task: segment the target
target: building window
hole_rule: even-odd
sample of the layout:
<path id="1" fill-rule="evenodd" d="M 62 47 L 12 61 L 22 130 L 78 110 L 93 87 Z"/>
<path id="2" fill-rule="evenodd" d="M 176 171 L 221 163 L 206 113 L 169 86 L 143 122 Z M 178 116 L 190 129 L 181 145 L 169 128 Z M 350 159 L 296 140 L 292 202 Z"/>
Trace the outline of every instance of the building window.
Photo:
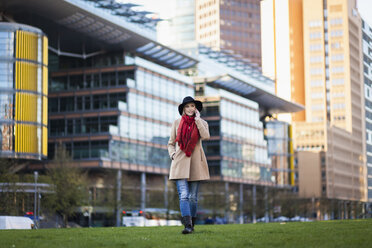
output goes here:
<path id="1" fill-rule="evenodd" d="M 344 109 L 345 108 L 345 104 L 343 103 L 337 103 L 333 104 L 333 109 L 336 109 L 334 110 L 339 109 Z"/>
<path id="2" fill-rule="evenodd" d="M 312 117 L 312 121 L 315 122 L 321 122 L 325 119 L 323 117 L 319 117 L 315 116 L 317 117 Z"/>
<path id="3" fill-rule="evenodd" d="M 323 61 L 323 57 L 321 56 L 311 56 L 310 59 L 310 63 L 321 63 Z"/>
<path id="4" fill-rule="evenodd" d="M 343 35 L 343 30 L 333 30 L 330 32 L 330 36 L 333 37 L 342 37 Z"/>
<path id="5" fill-rule="evenodd" d="M 344 121 L 345 120 L 345 116 L 334 116 L 333 120 L 334 118 L 334 121 Z"/>
<path id="6" fill-rule="evenodd" d="M 341 48 L 341 46 L 340 42 L 332 42 L 331 45 L 332 50 L 333 49 L 337 49 Z"/>
<path id="7" fill-rule="evenodd" d="M 324 108 L 322 104 L 313 104 L 315 105 L 311 105 L 313 106 L 311 107 L 313 111 L 321 110 L 325 109 Z"/>
<path id="8" fill-rule="evenodd" d="M 324 85 L 324 82 L 321 80 L 312 80 L 310 83 L 312 87 L 320 87 Z"/>
<path id="9" fill-rule="evenodd" d="M 71 97 L 51 98 L 49 100 L 49 111 L 53 113 L 54 112 L 64 112 L 79 111 L 83 110 L 83 105 L 85 110 L 96 109 L 96 110 L 100 109 L 104 109 L 117 108 L 118 106 L 118 101 L 126 102 L 126 93 L 111 93 L 109 94 L 100 94 L 84 96 Z M 58 106 L 58 100 L 60 103 Z M 59 105 L 59 110 L 58 108 Z"/>
<path id="10" fill-rule="evenodd" d="M 312 21 L 309 21 L 309 26 L 310 28 L 317 27 L 321 27 L 322 25 L 322 21 L 316 20 Z"/>
<path id="11" fill-rule="evenodd" d="M 311 68 L 310 73 L 312 75 L 322 75 L 323 73 L 323 68 L 317 67 L 315 68 Z"/>
<path id="12" fill-rule="evenodd" d="M 319 92 L 315 92 L 311 93 L 311 98 L 314 99 L 320 99 L 324 97 L 323 93 Z"/>
<path id="13" fill-rule="evenodd" d="M 330 19 L 330 25 L 332 26 L 337 25 L 341 25 L 343 23 L 343 19 L 341 18 L 332 18 L 334 19 Z"/>
<path id="14" fill-rule="evenodd" d="M 321 172 L 322 179 L 326 179 L 326 172 L 324 171 Z"/>
<path id="15" fill-rule="evenodd" d="M 344 55 L 342 54 L 335 54 L 331 56 L 331 59 L 333 62 L 338 61 L 343 61 L 344 59 Z"/>
<path id="16" fill-rule="evenodd" d="M 338 79 L 333 79 L 332 81 L 332 85 L 343 85 L 344 83 L 344 79 L 342 78 L 336 78 Z"/>
<path id="17" fill-rule="evenodd" d="M 322 38 L 322 33 L 320 32 L 311 32 L 309 36 L 311 40 L 315 39 L 319 39 Z"/>
<path id="18" fill-rule="evenodd" d="M 344 67 L 342 66 L 338 66 L 340 67 L 332 67 L 332 73 L 336 73 L 335 74 L 339 73 L 343 73 L 344 71 Z"/>
<path id="19" fill-rule="evenodd" d="M 311 44 L 310 47 L 310 51 L 314 52 L 315 51 L 321 51 L 322 49 L 322 44 Z"/>
<path id="20" fill-rule="evenodd" d="M 344 97 L 345 96 L 344 92 L 335 92 L 331 94 L 333 95 L 332 96 L 335 98 Z"/>

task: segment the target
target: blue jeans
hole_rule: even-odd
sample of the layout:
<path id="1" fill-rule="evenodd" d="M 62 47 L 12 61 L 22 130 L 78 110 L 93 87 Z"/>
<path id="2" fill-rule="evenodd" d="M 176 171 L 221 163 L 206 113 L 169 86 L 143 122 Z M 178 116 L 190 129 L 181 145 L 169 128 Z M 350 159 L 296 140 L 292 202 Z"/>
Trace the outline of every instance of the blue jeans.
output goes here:
<path id="1" fill-rule="evenodd" d="M 178 179 L 180 180 L 176 180 L 177 189 L 179 197 L 181 215 L 183 216 L 187 216 L 196 217 L 197 211 L 198 191 L 200 182 L 198 181 L 191 181 L 189 182 L 185 179 Z"/>

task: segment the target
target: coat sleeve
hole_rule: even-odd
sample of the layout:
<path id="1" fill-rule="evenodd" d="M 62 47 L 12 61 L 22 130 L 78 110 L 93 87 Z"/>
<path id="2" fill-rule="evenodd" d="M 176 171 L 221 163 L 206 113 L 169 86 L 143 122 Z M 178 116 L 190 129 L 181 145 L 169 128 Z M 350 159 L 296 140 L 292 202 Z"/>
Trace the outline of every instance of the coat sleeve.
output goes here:
<path id="1" fill-rule="evenodd" d="M 210 136 L 208 124 L 206 121 L 200 118 L 199 120 L 195 121 L 196 124 L 199 131 L 200 137 L 201 135 L 201 140 L 207 140 L 211 137 Z"/>
<path id="2" fill-rule="evenodd" d="M 168 152 L 171 159 L 173 158 L 171 157 L 175 154 L 176 150 L 176 127 L 177 120 L 173 122 L 171 129 L 170 137 L 168 143 Z"/>

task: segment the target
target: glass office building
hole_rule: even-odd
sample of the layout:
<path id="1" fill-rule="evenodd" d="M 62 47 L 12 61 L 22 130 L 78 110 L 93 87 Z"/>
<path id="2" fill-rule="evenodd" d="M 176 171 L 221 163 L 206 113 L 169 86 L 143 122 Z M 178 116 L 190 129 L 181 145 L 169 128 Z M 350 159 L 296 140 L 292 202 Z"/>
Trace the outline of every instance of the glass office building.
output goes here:
<path id="1" fill-rule="evenodd" d="M 50 136 L 49 149 L 51 159 L 54 154 L 55 145 L 62 141 L 75 160 L 92 163 L 93 160 L 97 160 L 97 165 L 112 166 L 112 162 L 122 163 L 128 166 L 138 165 L 159 167 L 166 171 L 169 166 L 167 147 L 170 129 L 173 122 L 179 115 L 176 107 L 182 100 L 185 95 L 194 95 L 193 85 L 191 79 L 176 72 L 138 57 L 130 57 L 119 53 L 108 56 L 102 56 L 91 61 L 86 61 L 85 67 L 61 69 L 51 72 L 49 113 L 50 123 Z M 63 64 L 62 58 L 59 64 Z M 101 61 L 110 61 L 106 63 Z"/>
<path id="2" fill-rule="evenodd" d="M 274 81 L 264 76 L 250 63 L 243 59 L 232 55 L 228 52 L 218 51 L 199 45 L 199 54 L 198 75 L 194 77 L 195 89 L 195 94 L 198 99 L 204 102 L 205 108 L 202 113 L 208 121 L 212 138 L 203 144 L 206 148 L 206 153 L 210 168 L 214 175 L 221 175 L 224 181 L 237 182 L 256 185 L 270 185 L 283 184 L 283 182 L 278 182 L 273 173 L 269 150 L 264 131 L 264 118 L 278 113 L 293 112 L 301 110 L 301 106 L 275 96 L 275 86 Z M 285 136 L 289 133 L 280 131 L 280 136 Z"/>
<path id="3" fill-rule="evenodd" d="M 30 159 L 35 159 L 39 160 L 47 156 L 47 106 L 48 102 L 47 98 L 48 90 L 48 40 L 46 36 L 40 29 L 30 26 L 12 23 L 0 23 L 0 157 L 7 158 Z"/>
<path id="4" fill-rule="evenodd" d="M 199 100 L 203 101 L 204 107 L 202 114 L 209 124 L 211 139 L 203 142 L 209 165 L 211 175 L 216 176 L 222 176 L 225 180 L 232 181 L 237 181 L 242 180 L 248 183 L 263 184 L 272 184 L 271 171 L 271 161 L 268 156 L 267 147 L 267 143 L 264 139 L 263 124 L 260 120 L 259 115 L 258 103 L 221 89 L 215 89 L 204 84 L 198 84 L 196 94 Z"/>
<path id="5" fill-rule="evenodd" d="M 265 137 L 267 141 L 268 145 L 268 154 L 271 159 L 272 163 L 272 174 L 275 179 L 276 185 L 281 186 L 294 186 L 294 154 L 292 140 L 292 129 L 290 124 L 288 123 L 276 120 L 269 120 L 265 122 Z"/>
<path id="6" fill-rule="evenodd" d="M 368 186 L 367 195 L 368 202 L 372 202 L 372 28 L 364 21 L 362 21 L 362 35 L 363 39 L 362 43 L 363 49 L 363 65 L 364 69 L 363 73 L 365 94 L 365 101 L 366 135 L 366 148 L 367 170 L 367 188 Z"/>
<path id="7" fill-rule="evenodd" d="M 219 76 L 227 73 L 233 82 L 222 80 L 210 80 L 205 86 L 206 91 L 197 97 L 203 98 L 205 109 L 201 112 L 209 123 L 212 138 L 204 143 L 213 183 L 234 189 L 238 186 L 243 196 L 243 185 L 275 185 L 271 175 L 271 163 L 268 155 L 261 116 L 270 112 L 273 108 L 288 112 L 299 107 L 275 97 L 273 81 L 266 78 L 258 71 L 243 63 L 243 71 L 233 70 L 226 64 L 215 65 L 220 59 L 211 59 L 199 66 L 200 60 L 158 43 L 151 32 L 141 26 L 143 22 L 153 22 L 124 4 L 96 1 L 71 1 L 59 0 L 46 2 L 41 0 L 28 1 L 14 0 L 10 5 L 5 0 L 0 0 L 7 12 L 12 14 L 13 19 L 39 28 L 49 36 L 49 62 L 48 151 L 49 160 L 44 165 L 50 163 L 54 156 L 58 145 L 63 145 L 71 155 L 75 166 L 85 169 L 89 175 L 89 193 L 94 225 L 113 225 L 114 219 L 119 226 L 123 208 L 142 209 L 149 207 L 161 207 L 177 209 L 175 189 L 168 181 L 170 161 L 167 146 L 172 122 L 180 117 L 177 108 L 185 96 L 194 96 L 194 78 L 181 74 L 181 70 L 191 75 L 208 76 L 210 72 Z M 233 89 L 223 89 L 229 85 L 234 87 L 242 85 L 243 93 L 252 92 L 258 97 L 245 96 Z M 43 168 L 36 165 L 28 167 L 27 171 Z M 239 196 L 239 204 L 244 204 L 243 198 Z M 232 192 L 224 194 L 230 198 Z M 243 207 L 239 207 L 242 215 Z"/>

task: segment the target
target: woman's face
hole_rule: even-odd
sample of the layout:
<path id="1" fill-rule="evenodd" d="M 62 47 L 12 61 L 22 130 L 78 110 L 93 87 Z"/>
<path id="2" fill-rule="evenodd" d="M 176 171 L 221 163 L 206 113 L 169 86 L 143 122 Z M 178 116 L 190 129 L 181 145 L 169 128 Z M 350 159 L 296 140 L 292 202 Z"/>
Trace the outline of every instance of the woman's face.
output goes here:
<path id="1" fill-rule="evenodd" d="M 189 103 L 184 106 L 184 110 L 185 114 L 189 116 L 193 116 L 195 113 L 196 108 L 194 103 Z"/>

